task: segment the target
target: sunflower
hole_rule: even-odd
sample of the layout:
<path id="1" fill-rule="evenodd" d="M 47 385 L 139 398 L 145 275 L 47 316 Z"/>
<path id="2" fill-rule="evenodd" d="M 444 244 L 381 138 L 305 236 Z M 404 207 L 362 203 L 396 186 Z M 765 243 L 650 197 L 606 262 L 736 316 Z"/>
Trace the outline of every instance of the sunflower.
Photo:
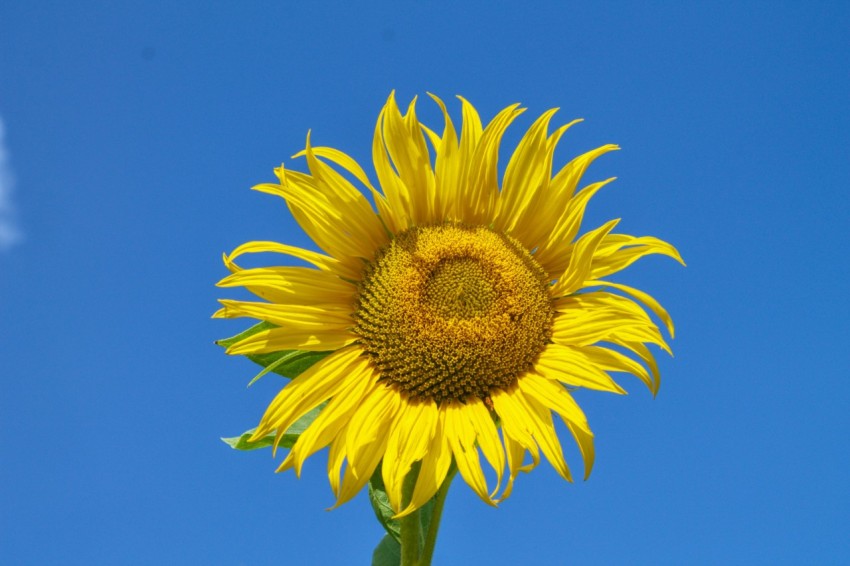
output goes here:
<path id="1" fill-rule="evenodd" d="M 640 290 L 604 279 L 648 254 L 663 254 L 682 261 L 675 247 L 658 239 L 614 233 L 618 219 L 578 236 L 587 201 L 613 178 L 576 190 L 583 173 L 596 158 L 619 147 L 608 144 L 576 157 L 553 175 L 553 154 L 561 136 L 580 119 L 548 132 L 556 108 L 544 113 L 531 125 L 515 149 L 499 182 L 497 162 L 503 133 L 524 110 L 517 104 L 503 109 L 484 127 L 475 108 L 462 97 L 462 128 L 458 134 L 443 102 L 434 95 L 446 122 L 441 136 L 418 121 L 414 101 L 403 115 L 391 94 L 377 120 L 371 152 L 380 189 L 375 188 L 357 161 L 337 149 L 312 146 L 309 134 L 303 152 L 310 174 L 275 168 L 278 183 L 257 185 L 254 189 L 282 197 L 299 224 L 325 254 L 273 242 L 249 242 L 223 258 L 231 273 L 218 284 L 223 287 L 243 286 L 263 301 L 222 300 L 216 318 L 250 317 L 268 323 L 266 328 L 231 345 L 227 353 L 251 355 L 289 350 L 331 352 L 281 389 L 264 414 L 251 440 L 276 433 L 276 444 L 299 418 L 325 403 L 318 416 L 293 445 L 278 471 L 294 468 L 299 475 L 306 458 L 328 446 L 328 475 L 339 506 L 362 489 L 379 467 L 391 507 L 400 518 L 421 507 L 436 494 L 454 462 L 465 482 L 486 502 L 493 505 L 510 495 L 517 473 L 535 468 L 542 454 L 563 478 L 572 481 L 552 416 L 557 415 L 578 444 L 587 478 L 594 460 L 593 433 L 570 391 L 578 387 L 624 394 L 609 372 L 633 373 L 655 394 L 660 381 L 650 344 L 670 351 L 649 310 L 673 333 L 672 320 L 655 299 Z M 259 252 L 283 253 L 312 265 L 242 269 L 234 262 L 240 255 Z M 411 492 L 402 500 L 405 479 L 414 467 L 419 469 Z M 374 199 L 374 209 L 352 181 L 360 182 Z M 495 473 L 485 475 L 481 455 Z"/>

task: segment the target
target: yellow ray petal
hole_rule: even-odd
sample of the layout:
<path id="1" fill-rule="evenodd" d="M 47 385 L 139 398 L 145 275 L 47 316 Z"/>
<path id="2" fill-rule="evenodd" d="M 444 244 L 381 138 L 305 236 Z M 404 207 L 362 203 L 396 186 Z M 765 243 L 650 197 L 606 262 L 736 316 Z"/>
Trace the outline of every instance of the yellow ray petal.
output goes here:
<path id="1" fill-rule="evenodd" d="M 368 358 L 362 356 L 354 361 L 349 367 L 351 375 L 345 388 L 332 398 L 322 410 L 319 415 L 299 437 L 287 457 L 277 471 L 282 471 L 294 466 L 296 475 L 300 477 L 303 464 L 306 459 L 317 451 L 330 444 L 350 421 L 357 408 L 362 404 L 369 390 L 374 389 L 376 385 L 376 378 L 369 364 Z"/>
<path id="2" fill-rule="evenodd" d="M 338 273 L 341 266 L 339 261 L 333 258 L 308 250 L 292 246 L 269 241 L 252 241 L 239 246 L 230 255 L 224 254 L 224 262 L 228 268 L 233 272 L 241 270 L 234 260 L 241 255 L 249 253 L 263 253 L 265 252 L 289 255 L 308 262 L 323 270 Z"/>
<path id="3" fill-rule="evenodd" d="M 471 211 L 470 203 L 473 199 L 473 194 L 477 192 L 477 187 L 474 191 L 471 184 L 470 173 L 473 161 L 473 157 L 482 135 L 483 129 L 479 115 L 473 106 L 463 97 L 457 96 L 462 104 L 462 127 L 457 155 L 458 169 L 458 180 L 456 208 L 451 211 L 453 215 L 452 219 L 458 221 L 469 220 L 466 215 Z"/>
<path id="4" fill-rule="evenodd" d="M 658 393 L 660 386 L 660 374 L 657 363 L 653 355 L 645 345 L 639 342 L 620 341 L 620 345 L 629 350 L 639 357 L 649 368 L 652 376 L 652 384 L 651 389 L 654 397 Z"/>
<path id="5" fill-rule="evenodd" d="M 329 272 L 303 267 L 267 267 L 265 268 L 241 269 L 222 279 L 216 286 L 223 287 L 232 287 L 243 286 L 253 293 L 274 303 L 291 304 L 325 304 L 335 308 L 352 307 L 357 287 Z"/>
<path id="6" fill-rule="evenodd" d="M 628 373 L 638 377 L 653 393 L 657 392 L 653 378 L 646 369 L 641 364 L 619 352 L 607 348 L 596 346 L 586 346 L 580 349 L 590 362 L 607 371 L 614 371 Z"/>
<path id="7" fill-rule="evenodd" d="M 683 265 L 685 264 L 677 249 L 669 243 L 654 237 L 635 237 L 618 234 L 609 234 L 599 245 L 599 253 L 594 257 L 591 272 L 589 279 L 598 279 L 621 270 L 625 268 L 646 255 L 657 254 L 665 255 L 674 259 Z"/>
<path id="8" fill-rule="evenodd" d="M 225 352 L 230 355 L 242 355 L 268 353 L 284 350 L 330 351 L 337 350 L 351 344 L 356 341 L 358 337 L 348 330 L 330 329 L 317 329 L 296 332 L 288 328 L 274 328 L 258 332 L 229 346 Z"/>
<path id="9" fill-rule="evenodd" d="M 304 154 L 307 159 L 308 166 L 315 182 L 315 186 L 333 204 L 334 208 L 345 211 L 344 219 L 339 228 L 350 233 L 364 248 L 364 253 L 360 257 L 370 257 L 373 252 L 388 241 L 387 235 L 369 203 L 362 193 L 353 186 L 340 174 L 317 158 L 310 143 L 310 137 L 308 133 L 306 148 Z"/>
<path id="10" fill-rule="evenodd" d="M 598 291 L 557 298 L 554 302 L 557 315 L 553 321 L 553 341 L 558 343 L 581 346 L 603 340 L 619 343 L 626 341 L 638 341 L 657 344 L 670 353 L 669 347 L 663 339 L 657 326 L 649 317 L 640 305 L 625 297 L 607 292 Z"/>
<path id="11" fill-rule="evenodd" d="M 518 395 L 517 399 L 525 410 L 526 414 L 528 427 L 544 455 L 559 475 L 568 481 L 572 482 L 572 476 L 564 458 L 563 451 L 555 430 L 550 409 L 536 400 L 533 396 Z M 519 390 L 523 392 L 522 379 L 518 380 Z"/>
<path id="12" fill-rule="evenodd" d="M 435 188 L 434 176 L 425 140 L 415 114 L 415 98 L 411 103 L 406 115 L 402 116 L 392 93 L 387 103 L 383 119 L 382 135 L 383 143 L 401 182 L 407 189 L 409 207 L 407 211 L 414 223 L 420 224 L 432 220 Z"/>
<path id="13" fill-rule="evenodd" d="M 273 430 L 277 430 L 276 446 L 287 429 L 299 418 L 326 400 L 339 393 L 347 384 L 352 375 L 349 370 L 361 354 L 360 347 L 349 347 L 337 351 L 316 363 L 284 387 L 270 404 L 250 440 L 254 442 L 263 437 Z"/>
<path id="14" fill-rule="evenodd" d="M 545 170 L 547 133 L 548 125 L 557 109 L 551 109 L 540 116 L 530 127 L 517 146 L 506 168 L 502 188 L 498 200 L 496 216 L 494 223 L 496 228 L 503 232 L 512 233 L 519 221 L 522 211 L 535 208 L 535 200 L 548 185 L 550 171 Z"/>
<path id="15" fill-rule="evenodd" d="M 550 240 L 556 223 L 569 200 L 569 195 L 552 187 L 550 180 L 554 153 L 560 139 L 566 131 L 581 120 L 575 120 L 555 130 L 545 141 L 545 147 L 541 149 L 541 155 L 538 160 L 538 166 L 540 181 L 534 184 L 539 187 L 530 197 L 528 205 L 518 210 L 516 221 L 510 232 L 525 245 L 527 249 L 538 249 Z"/>
<path id="16" fill-rule="evenodd" d="M 341 167 L 350 173 L 370 191 L 381 219 L 388 229 L 393 233 L 397 231 L 395 224 L 386 199 L 370 182 L 362 167 L 351 157 L 343 152 L 331 147 L 313 147 L 312 150 L 317 157 L 325 158 Z M 301 152 L 294 157 L 296 157 L 306 154 L 306 152 Z"/>
<path id="17" fill-rule="evenodd" d="M 414 463 L 424 457 L 432 440 L 438 418 L 437 404 L 430 400 L 422 401 L 406 401 L 399 410 L 389 436 L 382 466 L 382 475 L 387 495 L 394 511 L 398 512 L 401 508 L 404 479 L 410 471 Z"/>
<path id="18" fill-rule="evenodd" d="M 671 317 L 665 309 L 650 295 L 633 287 L 607 281 L 593 281 L 584 283 L 586 287 L 595 286 L 605 286 L 620 290 L 632 296 L 643 303 L 657 316 L 664 322 L 670 334 L 671 338 L 675 336 L 675 328 Z"/>
<path id="19" fill-rule="evenodd" d="M 340 196 L 326 186 L 323 181 L 302 173 L 285 170 L 282 166 L 276 170 L 281 182 L 276 193 L 284 199 L 291 213 L 301 227 L 320 248 L 337 259 L 347 268 L 346 277 L 357 278 L 362 268 L 362 259 L 371 260 L 377 248 L 376 241 L 387 238 L 375 213 L 362 212 L 350 215 L 346 213 L 345 202 Z M 253 188 L 267 192 L 271 192 L 269 184 Z M 372 219 L 370 228 L 363 227 L 369 213 Z M 363 204 L 371 210 L 364 197 L 360 196 Z M 329 172 L 333 170 L 322 164 Z M 339 176 L 335 171 L 333 175 Z"/>
<path id="20" fill-rule="evenodd" d="M 411 213 L 410 194 L 409 188 L 404 184 L 395 171 L 388 155 L 383 133 L 383 124 L 389 112 L 389 100 L 380 113 L 374 131 L 372 149 L 373 164 L 381 187 L 385 196 L 390 214 L 387 219 L 392 231 L 396 233 L 407 228 L 413 224 Z"/>
<path id="21" fill-rule="evenodd" d="M 510 123 L 526 109 L 518 109 L 519 105 L 515 104 L 501 111 L 488 125 L 482 133 L 480 140 L 475 149 L 468 172 L 467 189 L 467 207 L 465 211 L 464 218 L 467 222 L 484 225 L 488 225 L 493 221 L 499 191 L 498 178 L 498 156 L 501 139 Z"/>
<path id="22" fill-rule="evenodd" d="M 589 166 L 595 159 L 609 152 L 619 150 L 619 146 L 612 144 L 607 144 L 585 153 L 573 159 L 556 174 L 551 183 L 554 190 L 567 194 L 571 196 L 574 194 L 579 182 Z"/>
<path id="23" fill-rule="evenodd" d="M 479 496 L 482 500 L 491 505 L 496 505 L 489 495 L 489 492 L 480 462 L 478 451 L 475 445 L 476 437 L 475 430 L 470 422 L 468 413 L 464 404 L 452 401 L 441 404 L 440 410 L 446 412 L 445 423 L 445 432 L 456 463 L 463 479 Z"/>
<path id="24" fill-rule="evenodd" d="M 618 223 L 620 219 L 615 219 L 584 235 L 575 243 L 571 253 L 569 266 L 561 277 L 555 284 L 551 291 L 554 296 L 566 295 L 580 288 L 586 280 L 590 278 L 591 268 L 596 250 L 602 240 Z"/>
<path id="25" fill-rule="evenodd" d="M 214 314 L 214 318 L 230 318 L 249 317 L 267 321 L 278 326 L 284 326 L 294 331 L 303 330 L 326 330 L 330 329 L 343 330 L 353 326 L 351 307 L 345 306 L 333 307 L 326 305 L 280 304 L 229 300 L 221 299 L 222 308 Z"/>
<path id="26" fill-rule="evenodd" d="M 328 457 L 327 472 L 330 485 L 335 497 L 339 499 L 340 491 L 342 469 L 346 456 L 345 449 L 348 425 L 346 423 L 336 436 L 330 447 Z"/>
<path id="27" fill-rule="evenodd" d="M 594 438 L 593 433 L 561 417 L 564 422 L 572 434 L 578 446 L 584 462 L 584 475 L 583 479 L 587 479 L 591 473 L 595 459 L 595 455 Z"/>
<path id="28" fill-rule="evenodd" d="M 528 450 L 532 458 L 532 464 L 523 466 L 521 460 L 513 462 L 519 466 L 519 471 L 529 471 L 538 465 L 540 457 L 537 444 L 528 425 L 527 411 L 518 399 L 520 394 L 517 385 L 507 390 L 494 390 L 491 395 L 494 407 L 501 420 L 502 428 L 506 441 L 508 437 L 519 443 L 524 450 Z M 511 468 L 511 472 L 515 477 L 515 470 Z"/>
<path id="29" fill-rule="evenodd" d="M 392 518 L 398 519 L 407 515 L 419 508 L 430 500 L 436 493 L 445 479 L 452 461 L 452 454 L 445 432 L 445 412 L 440 409 L 433 437 L 421 464 L 418 478 L 413 491 L 409 505 L 403 510 Z"/>
<path id="30" fill-rule="evenodd" d="M 598 310 L 579 314 L 581 317 L 561 316 L 556 316 L 553 321 L 553 328 L 552 341 L 558 344 L 570 346 L 586 346 L 601 341 L 606 341 L 621 345 L 625 341 L 633 341 L 656 344 L 669 353 L 670 349 L 654 323 L 648 319 L 644 320 L 636 316 L 623 317 L 621 313 L 608 310 Z M 577 319 L 581 321 L 580 325 L 575 324 Z"/>
<path id="31" fill-rule="evenodd" d="M 312 146 L 312 151 L 315 156 L 324 158 L 338 165 L 350 173 L 365 186 L 373 191 L 375 190 L 368 178 L 365 172 L 355 159 L 340 150 L 331 147 L 317 146 Z M 306 156 L 306 149 L 297 153 L 292 157 L 297 157 Z"/>
<path id="32" fill-rule="evenodd" d="M 401 394 L 392 387 L 379 383 L 362 402 L 353 416 L 349 425 L 349 435 L 346 441 L 346 451 L 350 466 L 357 476 L 362 476 L 368 466 L 362 462 L 370 462 L 372 453 L 380 448 L 379 452 L 383 453 L 387 440 L 386 428 L 383 423 L 393 421 L 401 400 Z"/>
<path id="33" fill-rule="evenodd" d="M 653 322 L 642 307 L 634 301 L 626 297 L 603 290 L 598 291 L 584 292 L 557 298 L 553 303 L 556 311 L 563 317 L 569 318 L 571 323 L 576 324 L 583 322 L 583 318 L 602 313 L 616 315 L 623 320 L 636 321 L 649 324 Z"/>
<path id="34" fill-rule="evenodd" d="M 572 397 L 562 386 L 541 376 L 530 373 L 519 379 L 519 385 L 526 395 L 528 399 L 532 399 L 547 410 L 551 409 L 561 417 L 573 435 L 580 449 L 585 465 L 585 480 L 588 476 L 592 468 L 594 457 L 593 435 L 587 423 L 586 417 Z"/>
<path id="35" fill-rule="evenodd" d="M 500 487 L 503 480 L 503 474 L 505 466 L 505 451 L 498 434 L 498 430 L 488 409 L 482 400 L 467 400 L 467 408 L 471 424 L 475 432 L 478 443 L 486 459 L 496 473 L 497 477 L 496 485 L 489 495 L 490 499 L 494 498 Z"/>
<path id="36" fill-rule="evenodd" d="M 590 430 L 584 413 L 566 389 L 556 382 L 534 373 L 528 373 L 519 379 L 523 393 L 533 398 L 538 402 L 554 411 L 573 424 L 590 434 Z"/>
<path id="37" fill-rule="evenodd" d="M 347 426 L 345 445 L 346 457 L 348 461 L 334 508 L 348 501 L 362 489 L 369 480 L 384 455 L 388 439 L 385 432 L 391 425 L 402 401 L 398 391 L 379 383 L 376 388 L 365 398 Z"/>
<path id="38" fill-rule="evenodd" d="M 443 135 L 434 140 L 436 154 L 435 169 L 435 204 L 433 221 L 438 222 L 443 220 L 459 208 L 459 187 L 461 168 L 462 164 L 459 159 L 459 148 L 457 136 L 453 124 L 443 101 L 436 96 L 429 93 L 431 97 L 440 107 L 444 117 L 445 125 Z"/>
<path id="39" fill-rule="evenodd" d="M 541 353 L 535 366 L 535 371 L 546 378 L 554 379 L 573 386 L 624 394 L 625 392 L 603 369 L 594 364 L 582 350 L 553 343 L 548 345 Z"/>
<path id="40" fill-rule="evenodd" d="M 589 200 L 600 189 L 616 179 L 616 177 L 612 177 L 603 181 L 587 186 L 571 199 L 565 208 L 556 208 L 552 206 L 552 210 L 563 212 L 549 232 L 547 238 L 542 239 L 534 258 L 544 267 L 548 273 L 561 273 L 568 267 L 573 249 L 572 241 L 578 233 Z"/>
<path id="41" fill-rule="evenodd" d="M 515 480 L 521 468 L 525 453 L 525 450 L 521 444 L 503 432 L 505 448 L 506 452 L 509 475 L 508 481 L 503 492 L 499 497 L 499 501 L 503 501 L 511 495 Z"/>

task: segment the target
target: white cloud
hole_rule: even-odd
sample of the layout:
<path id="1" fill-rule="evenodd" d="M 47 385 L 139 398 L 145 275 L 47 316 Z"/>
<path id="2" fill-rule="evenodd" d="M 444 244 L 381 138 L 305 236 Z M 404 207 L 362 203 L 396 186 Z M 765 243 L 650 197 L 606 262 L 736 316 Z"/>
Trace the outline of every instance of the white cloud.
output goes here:
<path id="1" fill-rule="evenodd" d="M 23 238 L 15 222 L 15 211 L 11 201 L 11 195 L 14 183 L 8 152 L 5 143 L 5 131 L 2 119 L 0 119 L 0 251 L 6 251 Z"/>

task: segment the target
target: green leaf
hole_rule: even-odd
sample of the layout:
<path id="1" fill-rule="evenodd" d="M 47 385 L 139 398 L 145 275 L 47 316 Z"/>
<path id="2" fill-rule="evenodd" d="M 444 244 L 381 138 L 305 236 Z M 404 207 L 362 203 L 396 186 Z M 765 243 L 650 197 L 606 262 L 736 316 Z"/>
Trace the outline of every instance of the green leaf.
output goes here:
<path id="1" fill-rule="evenodd" d="M 398 520 L 391 518 L 395 514 L 391 506 L 386 492 L 381 473 L 381 467 L 379 466 L 370 478 L 369 487 L 369 497 L 374 511 L 378 520 L 391 538 L 400 543 L 400 524 Z M 420 508 L 419 513 L 421 528 L 423 539 L 429 528 L 434 507 L 435 499 L 433 498 Z"/>
<path id="2" fill-rule="evenodd" d="M 315 419 L 324 407 L 326 403 L 324 403 L 319 406 L 311 410 L 295 422 L 286 432 L 283 436 L 279 445 L 280 446 L 288 449 L 292 447 L 298 438 Z M 254 442 L 247 441 L 252 435 L 255 429 L 251 429 L 239 436 L 228 438 L 221 438 L 222 441 L 229 445 L 234 449 L 246 451 L 268 447 L 274 445 L 275 434 L 271 433 Z"/>
<path id="3" fill-rule="evenodd" d="M 261 331 L 277 327 L 275 325 L 263 321 L 232 337 L 218 340 L 215 343 L 225 348 L 229 347 L 235 343 L 240 341 Z"/>
<path id="4" fill-rule="evenodd" d="M 368 492 L 371 504 L 378 520 L 384 528 L 389 536 L 400 543 L 400 526 L 399 521 L 391 518 L 394 514 L 387 495 L 379 466 L 370 479 Z"/>
<path id="5" fill-rule="evenodd" d="M 401 548 L 399 542 L 389 535 L 385 535 L 373 552 L 372 562 L 372 566 L 400 566 L 401 562 Z"/>
<path id="6" fill-rule="evenodd" d="M 328 351 L 318 352 L 314 351 L 282 350 L 281 351 L 259 354 L 250 354 L 245 356 L 250 360 L 266 368 L 252 379 L 249 386 L 261 377 L 271 371 L 285 377 L 295 378 L 315 363 L 332 353 Z M 226 348 L 240 341 L 261 331 L 278 327 L 267 322 L 261 322 L 242 332 L 232 337 L 216 341 L 216 344 Z"/>

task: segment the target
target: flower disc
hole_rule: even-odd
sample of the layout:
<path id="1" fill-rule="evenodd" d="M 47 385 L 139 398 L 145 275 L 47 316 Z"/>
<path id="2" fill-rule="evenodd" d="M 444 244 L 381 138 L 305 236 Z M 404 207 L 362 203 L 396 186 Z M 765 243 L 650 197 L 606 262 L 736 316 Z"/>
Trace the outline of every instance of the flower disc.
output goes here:
<path id="1" fill-rule="evenodd" d="M 355 331 L 360 337 L 363 346 L 384 379 L 396 384 L 413 398 L 425 398 L 440 402 L 447 399 L 465 400 L 471 397 L 486 398 L 493 388 L 505 389 L 531 368 L 550 338 L 554 311 L 548 283 L 551 279 L 526 250 L 515 239 L 485 227 L 448 223 L 434 226 L 411 228 L 400 233 L 378 253 L 376 259 L 368 267 L 359 289 Z"/>

